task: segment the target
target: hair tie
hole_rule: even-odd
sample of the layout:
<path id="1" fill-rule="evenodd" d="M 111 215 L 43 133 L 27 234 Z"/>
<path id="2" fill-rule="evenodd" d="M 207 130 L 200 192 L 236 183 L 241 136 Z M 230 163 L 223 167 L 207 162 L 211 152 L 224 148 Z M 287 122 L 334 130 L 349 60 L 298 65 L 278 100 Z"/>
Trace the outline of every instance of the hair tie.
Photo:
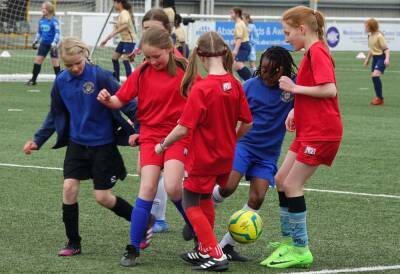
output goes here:
<path id="1" fill-rule="evenodd" d="M 223 56 L 227 53 L 227 49 L 225 49 L 219 52 L 213 52 L 215 53 L 209 52 L 205 52 L 201 51 L 198 47 L 196 51 L 199 56 L 204 57 L 212 57 Z"/>

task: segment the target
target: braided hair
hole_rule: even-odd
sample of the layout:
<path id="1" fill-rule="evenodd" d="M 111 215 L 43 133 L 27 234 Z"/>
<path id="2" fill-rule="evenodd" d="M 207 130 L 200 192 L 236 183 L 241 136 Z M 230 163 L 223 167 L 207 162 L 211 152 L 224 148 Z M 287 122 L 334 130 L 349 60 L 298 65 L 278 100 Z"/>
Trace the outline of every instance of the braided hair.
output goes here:
<path id="1" fill-rule="evenodd" d="M 264 51 L 261 56 L 259 65 L 257 69 L 254 74 L 254 76 L 261 76 L 261 72 L 266 69 L 266 71 L 263 71 L 263 74 L 267 74 L 269 79 L 268 80 L 271 84 L 276 85 L 278 81 L 280 76 L 286 76 L 291 78 L 296 75 L 297 67 L 291 55 L 288 50 L 282 47 L 278 46 L 272 46 Z M 267 68 L 262 68 L 262 62 L 265 58 L 269 60 Z M 282 74 L 278 73 L 282 70 Z"/>

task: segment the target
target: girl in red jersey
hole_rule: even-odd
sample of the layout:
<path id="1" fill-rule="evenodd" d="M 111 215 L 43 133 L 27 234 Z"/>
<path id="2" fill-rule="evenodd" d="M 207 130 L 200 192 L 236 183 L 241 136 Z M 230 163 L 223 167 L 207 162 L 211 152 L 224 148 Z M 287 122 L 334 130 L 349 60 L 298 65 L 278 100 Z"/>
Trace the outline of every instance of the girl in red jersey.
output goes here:
<path id="1" fill-rule="evenodd" d="M 160 28 L 150 28 L 144 32 L 141 41 L 141 47 L 147 60 L 137 69 L 133 73 L 114 96 L 110 96 L 107 90 L 102 90 L 97 99 L 110 108 L 119 108 L 134 98 L 138 97 L 137 119 L 140 123 L 140 134 L 139 139 L 140 147 L 141 181 L 139 193 L 136 203 L 136 208 L 132 211 L 131 234 L 131 245 L 127 245 L 127 251 L 121 261 L 121 266 L 135 266 L 135 259 L 139 256 L 140 242 L 143 235 L 157 189 L 158 180 L 162 167 L 164 171 L 165 188 L 171 199 L 186 220 L 185 214 L 181 204 L 182 188 L 182 181 L 184 173 L 184 163 L 186 159 L 187 152 L 188 138 L 176 143 L 162 154 L 156 154 L 153 147 L 158 143 L 173 129 L 181 115 L 186 103 L 185 99 L 180 93 L 180 85 L 185 71 L 186 63 L 184 59 L 177 58 L 173 53 L 174 48 L 168 32 Z"/>
<path id="2" fill-rule="evenodd" d="M 288 77 L 282 76 L 279 81 L 280 88 L 295 95 L 294 108 L 289 114 L 286 121 L 288 131 L 296 131 L 296 137 L 291 146 L 281 167 L 275 177 L 279 196 L 281 220 L 281 228 L 284 239 L 278 244 L 278 248 L 265 260 L 260 264 L 275 268 L 300 267 L 309 267 L 313 261 L 313 257 L 309 249 L 306 222 L 306 205 L 304 195 L 304 186 L 306 182 L 314 173 L 320 164 L 331 166 L 338 150 L 342 136 L 342 123 L 338 106 L 336 82 L 334 68 L 334 63 L 324 40 L 324 29 L 325 23 L 324 16 L 318 11 L 303 6 L 299 6 L 287 10 L 283 15 L 282 23 L 286 39 L 293 47 L 297 51 L 305 47 L 306 51 L 300 65 L 295 83 Z"/>
<path id="3" fill-rule="evenodd" d="M 199 246 L 197 250 L 182 254 L 183 259 L 195 265 L 194 270 L 215 271 L 222 271 L 228 269 L 228 262 L 226 257 L 219 246 L 213 231 L 214 219 L 214 209 L 211 195 L 215 184 L 225 185 L 232 167 L 236 140 L 245 134 L 251 126 L 252 118 L 241 84 L 232 76 L 232 68 L 233 58 L 228 46 L 216 32 L 207 32 L 198 39 L 198 45 L 194 48 L 190 58 L 189 66 L 182 83 L 181 92 L 185 97 L 190 91 L 187 103 L 178 124 L 170 134 L 160 143 L 156 145 L 155 150 L 159 155 L 166 152 L 188 133 L 189 129 L 193 131 L 193 138 L 191 142 L 187 168 L 188 176 L 184 181 L 183 202 L 186 214 L 191 223 L 198 238 Z M 197 74 L 197 60 L 198 56 L 208 75 L 204 80 L 200 80 L 193 84 Z M 236 131 L 236 126 L 238 121 L 242 122 Z"/>

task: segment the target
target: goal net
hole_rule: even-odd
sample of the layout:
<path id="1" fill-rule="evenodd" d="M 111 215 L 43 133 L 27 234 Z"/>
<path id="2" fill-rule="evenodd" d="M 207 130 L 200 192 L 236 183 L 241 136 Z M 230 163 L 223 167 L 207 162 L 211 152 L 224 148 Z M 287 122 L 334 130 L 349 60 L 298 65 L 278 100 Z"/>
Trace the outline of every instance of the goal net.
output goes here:
<path id="1" fill-rule="evenodd" d="M 32 48 L 32 43 L 36 35 L 39 21 L 42 17 L 41 8 L 44 0 L 0 0 L 0 81 L 17 80 L 26 81 L 31 77 L 32 69 L 37 51 Z M 56 12 L 56 17 L 60 24 L 61 38 L 67 36 L 75 36 L 79 37 L 91 47 L 95 47 L 101 31 L 105 24 L 105 29 L 100 41 L 113 30 L 114 23 L 117 19 L 118 13 L 112 11 L 109 21 L 106 22 L 107 16 L 113 6 L 113 0 L 49 0 L 55 8 Z M 108 69 L 112 70 L 111 55 L 119 41 L 118 36 L 108 42 L 105 48 L 100 48 L 98 44 L 92 58 L 94 62 Z M 145 10 L 151 7 L 151 0 L 130 0 L 134 10 L 135 26 L 138 32 L 140 29 L 140 25 L 141 19 Z M 49 55 L 48 54 L 42 66 L 42 69 L 38 80 L 50 80 L 54 79 L 54 74 Z M 121 72 L 123 72 L 123 66 L 121 66 Z"/>

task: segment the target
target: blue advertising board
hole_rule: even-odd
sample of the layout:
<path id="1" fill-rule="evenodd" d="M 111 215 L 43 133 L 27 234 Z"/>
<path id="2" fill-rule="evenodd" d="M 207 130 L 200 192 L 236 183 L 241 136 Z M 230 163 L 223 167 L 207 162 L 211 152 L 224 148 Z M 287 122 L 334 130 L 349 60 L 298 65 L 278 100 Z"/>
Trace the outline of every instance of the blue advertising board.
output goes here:
<path id="1" fill-rule="evenodd" d="M 278 22 L 255 22 L 256 27 L 259 39 L 256 43 L 256 51 L 262 51 L 272 46 L 281 46 L 290 50 L 292 49 L 291 45 L 285 42 L 285 38 L 282 27 L 281 23 L 277 21 Z M 231 47 L 233 46 L 233 42 L 234 22 L 230 21 L 216 21 L 216 30 Z"/>

